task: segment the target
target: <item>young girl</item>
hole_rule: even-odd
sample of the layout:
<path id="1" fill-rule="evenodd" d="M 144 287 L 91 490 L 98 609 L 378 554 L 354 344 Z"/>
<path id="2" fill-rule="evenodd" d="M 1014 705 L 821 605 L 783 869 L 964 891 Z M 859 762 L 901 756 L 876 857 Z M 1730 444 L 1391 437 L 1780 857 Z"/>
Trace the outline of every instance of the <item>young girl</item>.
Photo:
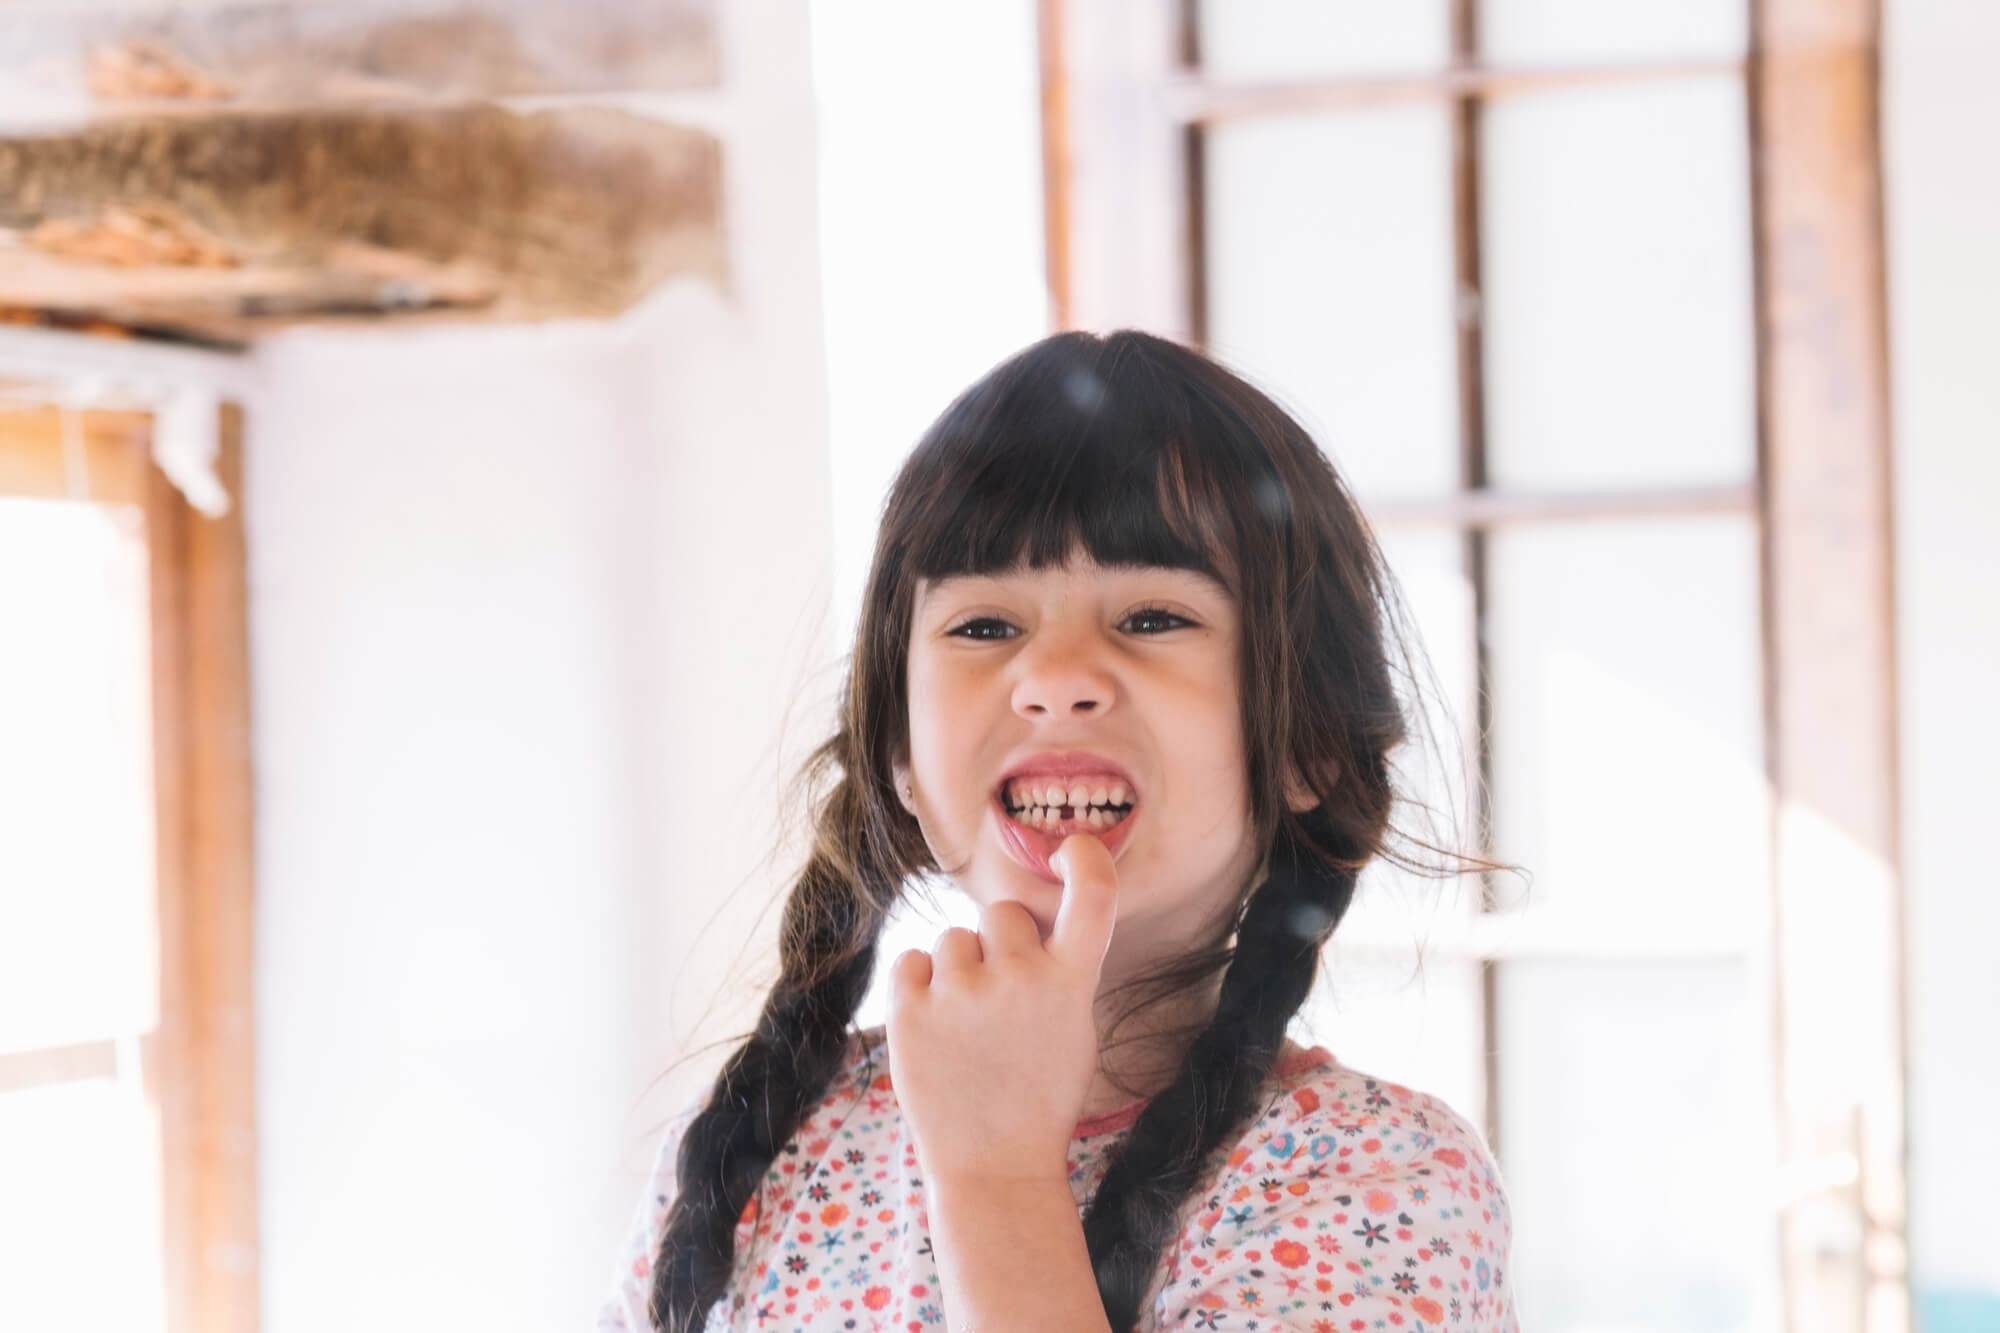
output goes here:
<path id="1" fill-rule="evenodd" d="M 1196 353 L 1142 333 L 1051 336 L 998 367 L 953 403 L 921 440 L 891 488 L 834 735 L 815 754 L 814 848 L 785 905 L 781 979 L 711 1090 L 668 1130 L 602 1330 L 1064 1330 L 1514 1330 L 1508 1203 L 1478 1131 L 1436 1098 L 1360 1073 L 1285 1038 L 1364 865 L 1392 849 L 1390 758 L 1407 733 L 1385 644 L 1394 633 L 1394 591 L 1369 531 L 1322 452 L 1269 398 Z M 886 1027 L 851 1031 L 890 908 L 924 872 L 946 875 L 981 907 L 979 924 L 893 960 Z"/>

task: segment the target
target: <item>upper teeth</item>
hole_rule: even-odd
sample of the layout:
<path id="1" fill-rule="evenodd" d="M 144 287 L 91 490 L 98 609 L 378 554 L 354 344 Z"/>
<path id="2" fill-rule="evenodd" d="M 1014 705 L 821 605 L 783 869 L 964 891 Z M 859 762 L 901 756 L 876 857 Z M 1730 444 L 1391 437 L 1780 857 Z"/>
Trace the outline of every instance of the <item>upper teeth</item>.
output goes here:
<path id="1" fill-rule="evenodd" d="M 1107 779 L 1089 779 L 1073 782 L 1061 779 L 1028 778 L 1011 781 L 1005 790 L 1009 807 L 1071 807 L 1079 810 L 1091 806 L 1125 806 L 1131 793 L 1124 782 Z"/>

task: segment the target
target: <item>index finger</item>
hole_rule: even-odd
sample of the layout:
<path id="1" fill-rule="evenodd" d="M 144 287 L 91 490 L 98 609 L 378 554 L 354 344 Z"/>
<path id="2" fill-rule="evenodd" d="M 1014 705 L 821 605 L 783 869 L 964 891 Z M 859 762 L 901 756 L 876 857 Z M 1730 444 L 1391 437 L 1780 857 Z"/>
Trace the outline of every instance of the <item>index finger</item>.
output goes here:
<path id="1" fill-rule="evenodd" d="M 1100 840 L 1088 834 L 1074 834 L 1065 839 L 1050 859 L 1050 865 L 1064 877 L 1064 892 L 1048 946 L 1050 952 L 1095 974 L 1101 967 L 1115 925 L 1118 893 L 1117 875 L 1111 855 Z"/>

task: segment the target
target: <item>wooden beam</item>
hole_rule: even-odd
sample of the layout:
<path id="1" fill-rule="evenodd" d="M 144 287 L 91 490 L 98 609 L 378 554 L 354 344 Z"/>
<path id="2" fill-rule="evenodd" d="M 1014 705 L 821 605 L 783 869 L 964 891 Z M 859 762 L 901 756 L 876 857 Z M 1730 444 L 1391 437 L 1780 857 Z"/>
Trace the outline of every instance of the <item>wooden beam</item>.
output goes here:
<path id="1" fill-rule="evenodd" d="M 724 282 L 720 147 L 714 135 L 608 107 L 576 106 L 525 114 L 485 106 L 393 113 L 354 110 L 162 118 L 94 125 L 76 132 L 0 141 L 0 227 L 18 233 L 0 252 L 0 305 L 87 313 L 127 325 L 186 327 L 219 341 L 242 341 L 282 324 L 421 312 L 461 319 L 513 320 L 616 315 L 669 275 L 691 272 Z"/>
<path id="2" fill-rule="evenodd" d="M 67 126 L 81 119 L 221 108 L 301 111 L 327 108 L 465 105 L 501 97 L 707 89 L 721 83 L 715 0 L 650 0 L 645 4 L 549 4 L 534 0 L 475 0 L 447 8 L 420 0 L 256 0 L 224 6 L 85 0 L 77 5 L 37 5 L 31 13 L 0 14 L 0 94 L 0 105 L 17 118 L 38 104 Z"/>
<path id="3" fill-rule="evenodd" d="M 1873 0 L 1759 0 L 1754 8 L 1751 76 L 1763 414 L 1760 447 L 1770 775 L 1776 795 L 1774 931 L 1780 1139 L 1784 1178 L 1804 1182 L 1783 1201 L 1778 1228 L 1792 1333 L 1902 1333 L 1910 1327 L 1906 1232 L 1903 990 L 1890 481 L 1878 126 L 1877 15 Z"/>
<path id="4" fill-rule="evenodd" d="M 240 411 L 225 404 L 218 474 L 235 502 L 220 519 L 198 516 L 156 469 L 151 469 L 147 521 L 153 584 L 156 782 L 161 985 L 160 1090 L 168 1324 L 171 1333 L 254 1333 L 259 1320 L 254 1029 L 252 999 L 254 908 L 250 725 Z"/>

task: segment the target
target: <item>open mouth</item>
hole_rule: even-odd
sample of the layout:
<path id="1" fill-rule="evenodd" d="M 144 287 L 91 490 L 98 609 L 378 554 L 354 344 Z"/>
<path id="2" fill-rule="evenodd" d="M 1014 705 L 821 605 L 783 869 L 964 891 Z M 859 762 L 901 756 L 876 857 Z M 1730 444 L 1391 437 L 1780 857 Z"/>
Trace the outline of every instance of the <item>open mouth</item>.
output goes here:
<path id="1" fill-rule="evenodd" d="M 1041 880 L 1059 886 L 1065 882 L 1049 862 L 1067 838 L 1084 833 L 1099 839 L 1115 861 L 1134 832 L 1140 797 L 1136 784 L 1118 764 L 1100 756 L 1074 752 L 1064 755 L 1039 756 L 1021 767 L 1032 770 L 1003 778 L 992 796 L 1002 846 L 1009 857 Z"/>

